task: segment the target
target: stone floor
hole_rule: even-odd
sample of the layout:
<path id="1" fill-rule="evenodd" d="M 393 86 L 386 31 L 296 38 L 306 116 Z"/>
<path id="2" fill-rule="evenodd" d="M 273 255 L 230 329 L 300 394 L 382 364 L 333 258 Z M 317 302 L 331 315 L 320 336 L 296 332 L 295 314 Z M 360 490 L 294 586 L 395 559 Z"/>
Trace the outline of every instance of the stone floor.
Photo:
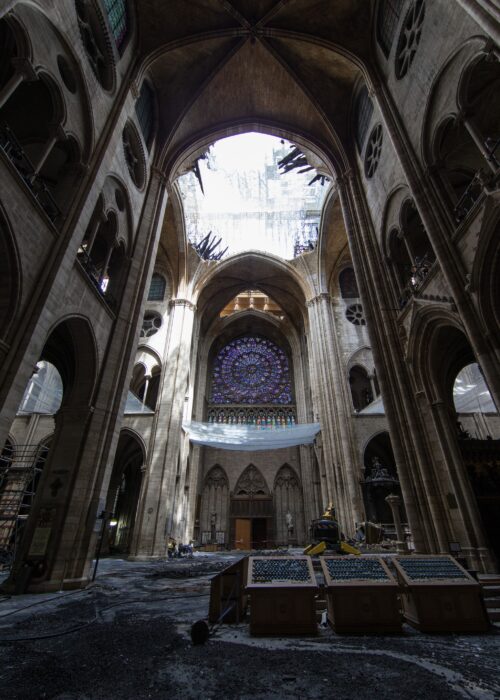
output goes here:
<path id="1" fill-rule="evenodd" d="M 236 554 L 197 554 L 191 559 L 138 564 L 113 558 L 101 561 L 95 584 L 83 591 L 0 598 L 0 697 L 4 700 L 100 700 L 162 698 L 268 700 L 299 698 L 375 700 L 390 698 L 437 700 L 465 698 L 492 700 L 500 697 L 500 629 L 481 635 L 425 635 L 405 626 L 402 636 L 340 636 L 323 626 L 315 638 L 251 638 L 247 624 L 221 626 L 204 646 L 191 646 L 190 629 L 193 622 L 207 615 L 211 575 L 238 558 Z"/>

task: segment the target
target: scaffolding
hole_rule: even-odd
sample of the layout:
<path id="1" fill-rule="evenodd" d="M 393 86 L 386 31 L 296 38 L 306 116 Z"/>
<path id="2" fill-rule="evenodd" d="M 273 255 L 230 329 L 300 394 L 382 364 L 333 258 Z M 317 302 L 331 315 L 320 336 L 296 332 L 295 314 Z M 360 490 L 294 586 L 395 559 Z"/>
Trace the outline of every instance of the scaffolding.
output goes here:
<path id="1" fill-rule="evenodd" d="M 48 454 L 48 446 L 41 444 L 18 445 L 14 448 L 4 449 L 0 456 L 0 569 L 9 567 L 14 560 L 24 527 L 32 507 L 38 482 Z"/>

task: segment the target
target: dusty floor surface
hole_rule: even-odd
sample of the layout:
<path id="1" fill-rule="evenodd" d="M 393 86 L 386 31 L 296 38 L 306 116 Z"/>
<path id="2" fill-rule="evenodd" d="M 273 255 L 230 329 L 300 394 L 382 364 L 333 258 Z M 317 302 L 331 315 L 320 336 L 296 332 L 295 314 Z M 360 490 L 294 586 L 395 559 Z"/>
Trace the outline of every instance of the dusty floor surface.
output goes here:
<path id="1" fill-rule="evenodd" d="M 483 635 L 425 635 L 405 626 L 403 636 L 342 637 L 323 627 L 317 637 L 275 639 L 250 637 L 247 624 L 221 626 L 205 646 L 192 646 L 189 633 L 192 622 L 207 616 L 209 581 L 214 572 L 237 558 L 233 556 L 200 554 L 189 560 L 140 564 L 111 558 L 101 562 L 95 585 L 85 591 L 0 598 L 0 699 L 5 700 L 118 700 L 156 698 L 271 700 L 301 698 L 380 700 L 388 698 L 439 700 L 466 698 L 489 700 L 500 698 L 500 634 L 498 629 Z"/>

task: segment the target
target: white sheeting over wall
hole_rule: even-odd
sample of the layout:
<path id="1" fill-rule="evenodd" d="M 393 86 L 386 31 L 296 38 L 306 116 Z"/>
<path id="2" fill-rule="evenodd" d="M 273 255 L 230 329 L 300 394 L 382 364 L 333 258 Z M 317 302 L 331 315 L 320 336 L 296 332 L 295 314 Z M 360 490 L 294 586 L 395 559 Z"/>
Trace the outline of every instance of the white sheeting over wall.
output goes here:
<path id="1" fill-rule="evenodd" d="M 208 423 L 194 421 L 183 424 L 183 428 L 188 435 L 192 443 L 221 449 L 243 451 L 254 451 L 284 448 L 313 443 L 315 435 L 321 430 L 319 423 L 303 424 L 279 427 L 232 424 Z"/>

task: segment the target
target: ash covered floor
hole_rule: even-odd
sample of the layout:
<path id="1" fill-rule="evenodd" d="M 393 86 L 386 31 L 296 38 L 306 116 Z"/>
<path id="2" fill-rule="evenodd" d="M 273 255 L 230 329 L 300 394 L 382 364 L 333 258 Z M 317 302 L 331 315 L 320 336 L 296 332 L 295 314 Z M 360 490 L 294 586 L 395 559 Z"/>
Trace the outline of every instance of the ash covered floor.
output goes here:
<path id="1" fill-rule="evenodd" d="M 465 698 L 492 700 L 500 697 L 500 631 L 495 628 L 483 635 L 424 635 L 405 625 L 403 636 L 337 636 L 329 627 L 321 628 L 317 638 L 251 638 L 247 624 L 221 626 L 204 646 L 191 646 L 190 624 L 208 614 L 210 576 L 240 558 L 230 554 L 198 554 L 192 559 L 147 563 L 134 563 L 116 559 L 102 560 L 95 584 L 86 590 L 42 595 L 27 595 L 0 599 L 0 695 L 3 700 L 104 700 L 160 698 L 268 700 L 299 698 L 377 700 L 391 698 L 442 700 Z"/>

